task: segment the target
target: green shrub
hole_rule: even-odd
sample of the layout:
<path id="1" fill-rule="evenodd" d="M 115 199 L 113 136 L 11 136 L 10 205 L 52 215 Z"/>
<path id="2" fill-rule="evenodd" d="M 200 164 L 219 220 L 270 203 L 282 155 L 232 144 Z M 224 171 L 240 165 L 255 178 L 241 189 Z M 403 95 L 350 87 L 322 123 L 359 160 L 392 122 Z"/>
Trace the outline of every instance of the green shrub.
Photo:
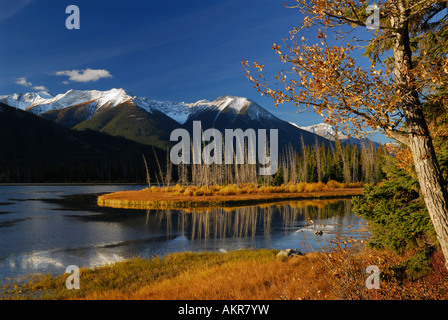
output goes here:
<path id="1" fill-rule="evenodd" d="M 284 182 L 283 172 L 281 166 L 278 166 L 278 169 L 275 176 L 274 177 L 272 184 L 275 186 L 279 186 L 283 184 Z"/>
<path id="2" fill-rule="evenodd" d="M 411 280 L 415 280 L 425 276 L 434 270 L 431 261 L 431 256 L 434 251 L 434 247 L 428 247 L 423 250 L 405 261 L 399 264 L 392 267 L 391 270 L 393 272 L 392 275 L 386 274 L 386 279 L 392 277 L 398 280 L 403 281 L 407 279 Z"/>
<path id="3" fill-rule="evenodd" d="M 371 234 L 371 238 L 370 245 L 378 248 L 388 248 L 400 252 L 407 248 L 417 247 L 424 241 L 434 236 L 434 229 L 425 205 L 420 195 L 417 179 L 410 176 L 405 171 L 391 165 L 388 170 L 389 179 L 379 186 L 367 185 L 364 190 L 363 196 L 353 198 L 354 212 L 359 215 L 369 223 Z"/>

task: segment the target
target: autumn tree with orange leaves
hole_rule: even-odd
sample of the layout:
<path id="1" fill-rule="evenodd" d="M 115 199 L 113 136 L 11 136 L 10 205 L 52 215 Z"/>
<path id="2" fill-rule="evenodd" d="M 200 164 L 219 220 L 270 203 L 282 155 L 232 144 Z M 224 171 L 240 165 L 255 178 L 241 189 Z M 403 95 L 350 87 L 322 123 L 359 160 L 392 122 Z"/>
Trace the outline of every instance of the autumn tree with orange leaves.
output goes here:
<path id="1" fill-rule="evenodd" d="M 379 23 L 372 26 L 372 11 L 367 10 L 369 3 L 363 0 L 295 0 L 293 7 L 303 14 L 302 26 L 293 29 L 282 45 L 274 44 L 273 48 L 287 68 L 280 70 L 273 84 L 269 83 L 263 74 L 263 65 L 257 61 L 252 64 L 255 70 L 251 71 L 249 62 L 242 61 L 248 78 L 262 94 L 272 97 L 277 105 L 286 102 L 294 103 L 300 110 L 311 108 L 324 117 L 325 122 L 350 131 L 357 135 L 364 135 L 369 131 L 382 131 L 388 136 L 404 144 L 410 150 L 422 193 L 448 267 L 448 193 L 446 184 L 437 161 L 433 143 L 423 111 L 428 100 L 446 105 L 447 95 L 435 95 L 447 87 L 448 80 L 447 37 L 447 0 L 383 0 L 376 3 L 379 10 Z M 369 60 L 365 67 L 355 58 L 360 49 Z M 307 39 L 314 32 L 317 38 Z M 432 98 L 438 96 L 437 101 Z"/>

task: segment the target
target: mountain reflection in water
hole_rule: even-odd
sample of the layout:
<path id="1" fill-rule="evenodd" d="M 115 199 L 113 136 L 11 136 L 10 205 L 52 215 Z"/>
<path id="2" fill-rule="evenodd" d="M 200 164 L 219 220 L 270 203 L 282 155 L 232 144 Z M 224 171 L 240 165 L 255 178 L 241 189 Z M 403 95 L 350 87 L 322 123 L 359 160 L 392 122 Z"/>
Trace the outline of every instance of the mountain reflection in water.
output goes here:
<path id="1" fill-rule="evenodd" d="M 271 235 L 274 239 L 274 243 L 279 243 L 277 238 L 280 234 L 284 238 L 299 238 L 291 233 L 301 232 L 301 242 L 297 242 L 294 247 L 305 246 L 302 250 L 306 251 L 312 248 L 323 248 L 330 241 L 337 238 L 342 240 L 349 237 L 364 238 L 368 235 L 363 221 L 352 213 L 350 200 L 313 200 L 309 201 L 299 201 L 259 206 L 240 207 L 231 209 L 227 208 L 215 208 L 207 210 L 162 210 L 158 211 L 146 210 L 146 224 L 153 223 L 150 217 L 155 216 L 161 229 L 165 225 L 167 240 L 179 237 L 189 241 L 199 241 L 205 245 L 207 241 L 220 240 L 223 244 L 225 239 L 237 239 L 254 240 L 258 237 L 263 237 L 264 243 L 271 243 Z M 315 235 L 315 231 L 323 231 L 322 237 Z"/>

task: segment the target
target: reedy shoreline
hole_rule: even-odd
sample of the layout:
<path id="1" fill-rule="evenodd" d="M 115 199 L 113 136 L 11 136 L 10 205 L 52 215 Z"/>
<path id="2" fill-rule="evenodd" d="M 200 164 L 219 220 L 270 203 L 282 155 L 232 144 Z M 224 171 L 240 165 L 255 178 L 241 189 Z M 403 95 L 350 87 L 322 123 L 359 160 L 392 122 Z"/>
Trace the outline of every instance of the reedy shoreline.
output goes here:
<path id="1" fill-rule="evenodd" d="M 357 195 L 361 195 L 364 190 L 357 185 L 353 185 L 352 189 L 342 184 L 327 183 L 327 184 L 320 183 L 291 185 L 291 184 L 274 187 L 258 187 L 251 184 L 222 186 L 208 186 L 197 187 L 193 186 L 183 187 L 179 185 L 172 187 L 165 187 L 159 188 L 155 187 L 134 191 L 124 191 L 111 193 L 99 196 L 97 200 L 98 205 L 117 208 L 136 209 L 175 209 L 198 208 L 233 207 L 246 206 L 279 202 L 283 201 L 321 199 L 350 198 Z"/>

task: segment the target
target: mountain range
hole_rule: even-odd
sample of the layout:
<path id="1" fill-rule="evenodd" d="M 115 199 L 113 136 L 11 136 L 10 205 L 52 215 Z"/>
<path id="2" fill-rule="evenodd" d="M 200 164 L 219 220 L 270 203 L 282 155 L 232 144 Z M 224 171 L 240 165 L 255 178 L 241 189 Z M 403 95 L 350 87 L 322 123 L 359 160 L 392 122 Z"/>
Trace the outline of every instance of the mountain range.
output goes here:
<path id="1" fill-rule="evenodd" d="M 142 144 L 166 148 L 172 144 L 169 139 L 172 131 L 177 128 L 185 128 L 191 132 L 193 121 L 201 121 L 202 129 L 215 128 L 222 132 L 226 129 L 279 129 L 279 150 L 283 149 L 290 145 L 297 149 L 301 149 L 301 139 L 306 144 L 324 143 L 328 146 L 332 141 L 320 135 L 308 131 L 278 118 L 255 102 L 243 97 L 227 96 L 220 97 L 213 101 L 201 100 L 194 103 L 159 101 L 133 95 L 124 89 L 112 89 L 108 91 L 86 90 L 70 90 L 65 93 L 53 96 L 46 92 L 16 94 L 0 97 L 0 102 L 55 122 L 63 126 L 77 130 L 84 130 L 88 129 L 126 138 Z"/>
<path id="2" fill-rule="evenodd" d="M 65 176 L 65 180 L 72 181 L 73 177 L 67 176 L 66 171 L 77 166 L 77 172 L 83 172 L 82 180 L 104 180 L 129 179 L 142 174 L 142 153 L 150 158 L 156 155 L 162 159 L 166 156 L 168 148 L 175 143 L 170 141 L 171 132 L 178 128 L 187 129 L 191 134 L 194 121 L 201 121 L 202 129 L 215 128 L 222 132 L 226 129 L 278 129 L 280 151 L 290 147 L 299 151 L 302 147 L 302 142 L 308 145 L 323 144 L 327 146 L 333 145 L 335 132 L 331 126 L 323 124 L 307 127 L 302 127 L 280 119 L 252 100 L 243 97 L 223 96 L 213 101 L 202 100 L 192 103 L 161 101 L 136 96 L 124 89 L 112 89 L 107 91 L 89 90 L 69 90 L 63 94 L 53 95 L 47 92 L 33 92 L 0 96 L 0 134 L 7 138 L 0 142 L 1 151 L 0 162 L 4 169 L 0 174 L 0 182 L 23 181 L 23 175 L 30 175 L 29 181 L 34 181 L 43 168 L 54 171 L 55 166 L 61 169 L 54 174 Z M 340 140 L 352 143 L 361 143 L 351 138 L 340 132 L 338 136 Z M 114 169 L 123 165 L 124 158 L 126 158 L 126 169 L 113 173 Z"/>
<path id="3" fill-rule="evenodd" d="M 332 125 L 324 123 L 319 123 L 314 125 L 308 126 L 300 126 L 292 122 L 289 123 L 301 129 L 315 134 L 325 138 L 332 141 L 335 141 L 336 136 L 343 144 L 348 143 L 351 145 L 366 146 L 370 143 L 372 143 L 376 149 L 381 145 L 379 143 L 372 141 L 368 139 L 360 139 L 352 136 L 342 131 L 336 131 Z"/>

